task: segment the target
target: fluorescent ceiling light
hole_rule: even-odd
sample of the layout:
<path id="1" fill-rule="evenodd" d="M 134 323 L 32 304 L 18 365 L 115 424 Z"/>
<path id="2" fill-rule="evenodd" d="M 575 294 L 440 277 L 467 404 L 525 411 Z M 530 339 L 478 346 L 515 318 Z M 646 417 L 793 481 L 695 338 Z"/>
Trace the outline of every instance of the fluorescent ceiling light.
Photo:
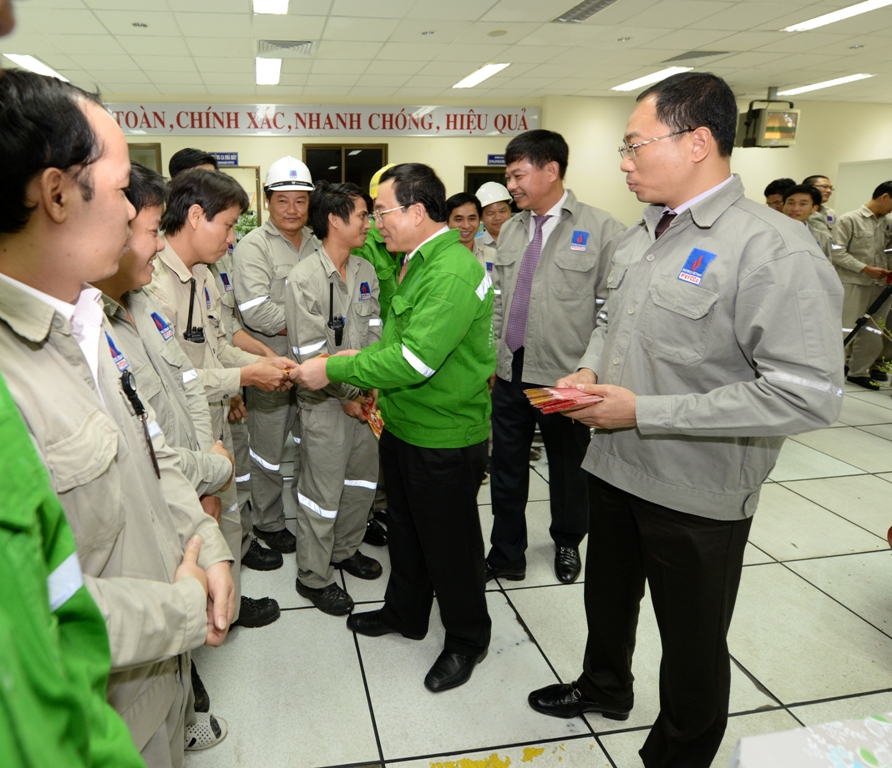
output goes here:
<path id="1" fill-rule="evenodd" d="M 666 78 L 675 74 L 690 71 L 692 67 L 670 67 L 637 79 L 611 88 L 614 91 L 630 91 L 661 81 Z"/>
<path id="2" fill-rule="evenodd" d="M 780 31 L 793 32 L 807 31 L 888 6 L 892 4 L 892 0 L 866 0 L 866 1 L 829 13 L 819 16 L 798 24 L 783 29 Z"/>
<path id="3" fill-rule="evenodd" d="M 253 9 L 255 14 L 269 14 L 284 15 L 288 13 L 288 0 L 253 0 Z"/>
<path id="4" fill-rule="evenodd" d="M 451 87 L 456 88 L 471 88 L 475 86 L 509 66 L 511 63 L 488 63 Z"/>
<path id="5" fill-rule="evenodd" d="M 871 74 L 857 74 L 849 76 L 835 79 L 797 88 L 788 89 L 778 92 L 778 96 L 787 95 L 795 95 L 812 91 L 822 89 L 873 77 Z"/>
<path id="6" fill-rule="evenodd" d="M 21 67 L 36 73 L 56 78 L 66 82 L 69 80 L 36 58 L 30 55 L 12 54 L 2 54 L 6 57 Z"/>
<path id="7" fill-rule="evenodd" d="M 278 58 L 258 58 L 255 59 L 256 63 L 256 83 L 259 85 L 278 85 L 279 83 L 282 63 L 282 59 Z"/>

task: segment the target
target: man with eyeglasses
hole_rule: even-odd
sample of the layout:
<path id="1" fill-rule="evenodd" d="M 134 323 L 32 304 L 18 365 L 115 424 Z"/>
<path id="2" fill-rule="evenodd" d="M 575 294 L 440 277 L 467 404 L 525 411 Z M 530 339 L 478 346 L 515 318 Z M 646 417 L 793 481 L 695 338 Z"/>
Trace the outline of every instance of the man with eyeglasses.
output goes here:
<path id="1" fill-rule="evenodd" d="M 487 579 L 523 580 L 526 573 L 527 530 L 525 517 L 530 477 L 529 455 L 536 425 L 540 431 L 548 459 L 551 524 L 548 531 L 554 544 L 554 574 L 560 583 L 573 583 L 581 572 L 580 544 L 589 527 L 586 477 L 580 466 L 589 442 L 589 428 L 555 414 L 545 415 L 531 406 L 523 390 L 551 385 L 573 367 L 583 352 L 601 311 L 611 259 L 626 227 L 605 211 L 580 203 L 564 184 L 570 148 L 559 133 L 537 129 L 513 138 L 506 148 L 506 186 L 521 212 L 502 226 L 493 262 L 494 320 L 498 365 L 493 391 L 491 494 L 494 520 L 487 563 Z"/>
<path id="2" fill-rule="evenodd" d="M 821 175 L 813 175 L 806 178 L 802 183 L 804 185 L 812 186 L 819 190 L 822 196 L 822 202 L 818 210 L 810 218 L 813 227 L 826 230 L 828 235 L 832 238 L 837 222 L 837 216 L 835 211 L 826 204 L 834 191 L 834 188 L 828 177 Z"/>
<path id="3" fill-rule="evenodd" d="M 492 335 L 492 290 L 490 277 L 459 239 L 459 233 L 446 227 L 445 187 L 428 165 L 400 164 L 382 174 L 373 212 L 388 250 L 407 254 L 380 343 L 358 350 L 344 350 L 331 357 L 306 360 L 290 376 L 305 387 L 316 390 L 338 381 L 363 389 L 378 388 L 385 429 L 379 444 L 390 509 L 388 524 L 391 572 L 382 609 L 353 615 L 347 621 L 348 629 L 373 637 L 396 632 L 417 641 L 426 635 L 435 590 L 445 634 L 444 649 L 423 680 L 428 691 L 441 692 L 464 684 L 488 651 L 491 629 L 485 594 L 483 542 L 476 497 L 485 469 L 491 405 L 488 384 L 496 364 Z"/>
<path id="4" fill-rule="evenodd" d="M 641 93 L 620 149 L 627 185 L 648 208 L 619 244 L 608 280 L 607 322 L 597 327 L 576 372 L 560 380 L 557 386 L 577 386 L 604 399 L 567 415 L 595 429 L 585 461 L 591 499 L 585 590 L 588 636 L 581 676 L 573 683 L 552 685 L 530 693 L 529 703 L 538 712 L 567 719 L 591 711 L 613 720 L 626 720 L 634 703 L 632 665 L 640 603 L 647 581 L 661 637 L 660 712 L 639 753 L 646 768 L 708 768 L 721 744 L 727 723 L 731 672 L 727 636 L 742 571 L 743 554 L 761 486 L 772 470 L 785 436 L 829 426 L 839 414 L 842 401 L 842 353 L 836 324 L 843 293 L 832 268 L 805 227 L 746 198 L 740 179 L 729 171 L 737 123 L 737 102 L 727 83 L 710 73 L 690 72 L 672 76 Z"/>

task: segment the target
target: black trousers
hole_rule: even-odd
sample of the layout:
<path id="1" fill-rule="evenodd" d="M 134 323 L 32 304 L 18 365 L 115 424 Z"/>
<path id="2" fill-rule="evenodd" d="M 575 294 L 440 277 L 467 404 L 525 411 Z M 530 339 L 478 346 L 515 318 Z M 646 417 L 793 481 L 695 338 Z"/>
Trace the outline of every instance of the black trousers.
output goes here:
<path id="1" fill-rule="evenodd" d="M 557 546 L 578 547 L 588 530 L 588 497 L 586 473 L 581 467 L 590 439 L 588 426 L 559 414 L 545 415 L 530 405 L 522 390 L 539 386 L 521 381 L 524 351 L 522 347 L 514 354 L 511 383 L 497 378 L 492 393 L 493 408 L 492 419 L 491 494 L 494 519 L 490 540 L 492 547 L 487 558 L 491 566 L 496 568 L 524 562 L 528 542 L 525 512 L 529 494 L 529 458 L 535 427 L 539 425 L 548 461 L 551 519 L 549 533 Z"/>
<path id="2" fill-rule="evenodd" d="M 633 703 L 633 676 L 631 670 L 640 604 L 647 579 L 661 638 L 660 713 L 639 753 L 647 768 L 708 768 L 720 746 L 727 724 L 730 687 L 730 658 L 726 640 L 740 580 L 744 550 L 752 520 L 718 521 L 679 512 L 643 500 L 589 475 L 591 504 L 590 535 L 585 572 L 585 601 L 588 631 L 583 674 L 576 683 L 586 697 L 604 703 L 630 708 Z"/>
<path id="3" fill-rule="evenodd" d="M 435 590 L 445 632 L 445 651 L 466 654 L 479 654 L 489 647 L 491 623 L 486 604 L 484 548 L 476 498 L 486 465 L 486 442 L 460 449 L 433 449 L 417 447 L 401 440 L 385 430 L 380 440 L 380 450 L 389 503 L 388 534 L 391 569 L 381 616 L 386 624 L 404 633 L 421 634 L 426 633 Z"/>

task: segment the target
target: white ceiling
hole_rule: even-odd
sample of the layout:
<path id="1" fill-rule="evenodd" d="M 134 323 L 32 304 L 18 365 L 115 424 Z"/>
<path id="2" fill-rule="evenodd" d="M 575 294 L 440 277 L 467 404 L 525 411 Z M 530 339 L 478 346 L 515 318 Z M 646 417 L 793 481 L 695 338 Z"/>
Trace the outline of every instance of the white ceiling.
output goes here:
<path id="1" fill-rule="evenodd" d="M 892 103 L 892 6 L 810 32 L 782 33 L 783 27 L 853 4 L 857 0 L 784 1 L 732 0 L 619 0 L 581 24 L 554 24 L 550 20 L 579 2 L 572 0 L 291 0 L 288 16 L 254 16 L 250 0 L 14 0 L 18 22 L 16 32 L 0 42 L 0 52 L 35 55 L 79 86 L 101 90 L 105 100 L 160 100 L 271 101 L 433 102 L 456 99 L 468 105 L 541 98 L 548 95 L 608 96 L 610 87 L 666 67 L 665 60 L 692 50 L 722 51 L 726 54 L 696 61 L 696 67 L 724 76 L 740 98 L 764 98 L 769 86 L 793 87 L 858 73 L 872 73 L 875 78 L 806 94 L 808 100 Z M 256 41 L 263 39 L 314 41 L 310 58 L 284 60 L 280 86 L 255 86 Z M 474 89 L 457 91 L 450 86 L 487 62 L 511 62 L 511 66 Z"/>

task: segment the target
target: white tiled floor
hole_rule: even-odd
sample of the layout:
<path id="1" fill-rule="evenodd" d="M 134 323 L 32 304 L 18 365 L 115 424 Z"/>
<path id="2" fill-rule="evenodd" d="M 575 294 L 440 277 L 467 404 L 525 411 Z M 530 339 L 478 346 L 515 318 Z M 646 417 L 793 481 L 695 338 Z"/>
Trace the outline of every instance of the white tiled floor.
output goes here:
<path id="1" fill-rule="evenodd" d="M 435 607 L 427 637 L 418 643 L 394 635 L 378 638 L 354 637 L 339 619 L 321 614 L 293 590 L 297 567 L 289 555 L 282 570 L 266 573 L 243 571 L 245 594 L 274 596 L 284 609 L 280 621 L 260 630 L 236 629 L 221 650 L 202 649 L 194 655 L 212 699 L 212 710 L 229 722 L 229 735 L 219 747 L 187 755 L 187 767 L 327 768 L 337 766 L 389 768 L 500 768 L 528 763 L 533 767 L 638 768 L 638 751 L 658 710 L 659 637 L 648 597 L 643 600 L 635 659 L 636 705 L 628 722 L 615 722 L 594 715 L 567 721 L 540 716 L 527 707 L 526 696 L 535 687 L 574 679 L 580 672 L 586 634 L 581 584 L 559 585 L 552 570 L 553 551 L 548 534 L 548 472 L 542 459 L 533 461 L 528 519 L 530 534 L 527 576 L 523 582 L 490 582 L 488 600 L 494 628 L 490 653 L 466 686 L 438 695 L 428 694 L 421 680 L 440 650 L 442 627 Z M 729 639 L 733 659 L 730 722 L 714 766 L 724 768 L 739 737 L 892 710 L 892 556 L 885 538 L 892 516 L 892 395 L 848 387 L 841 418 L 832 428 L 789 439 L 763 493 L 747 549 L 739 597 Z M 362 551 L 382 561 L 386 575 L 373 583 L 339 575 L 362 611 L 382 601 L 389 564 L 386 550 L 364 546 Z M 488 485 L 479 496 L 483 535 L 488 539 L 491 523 Z"/>

